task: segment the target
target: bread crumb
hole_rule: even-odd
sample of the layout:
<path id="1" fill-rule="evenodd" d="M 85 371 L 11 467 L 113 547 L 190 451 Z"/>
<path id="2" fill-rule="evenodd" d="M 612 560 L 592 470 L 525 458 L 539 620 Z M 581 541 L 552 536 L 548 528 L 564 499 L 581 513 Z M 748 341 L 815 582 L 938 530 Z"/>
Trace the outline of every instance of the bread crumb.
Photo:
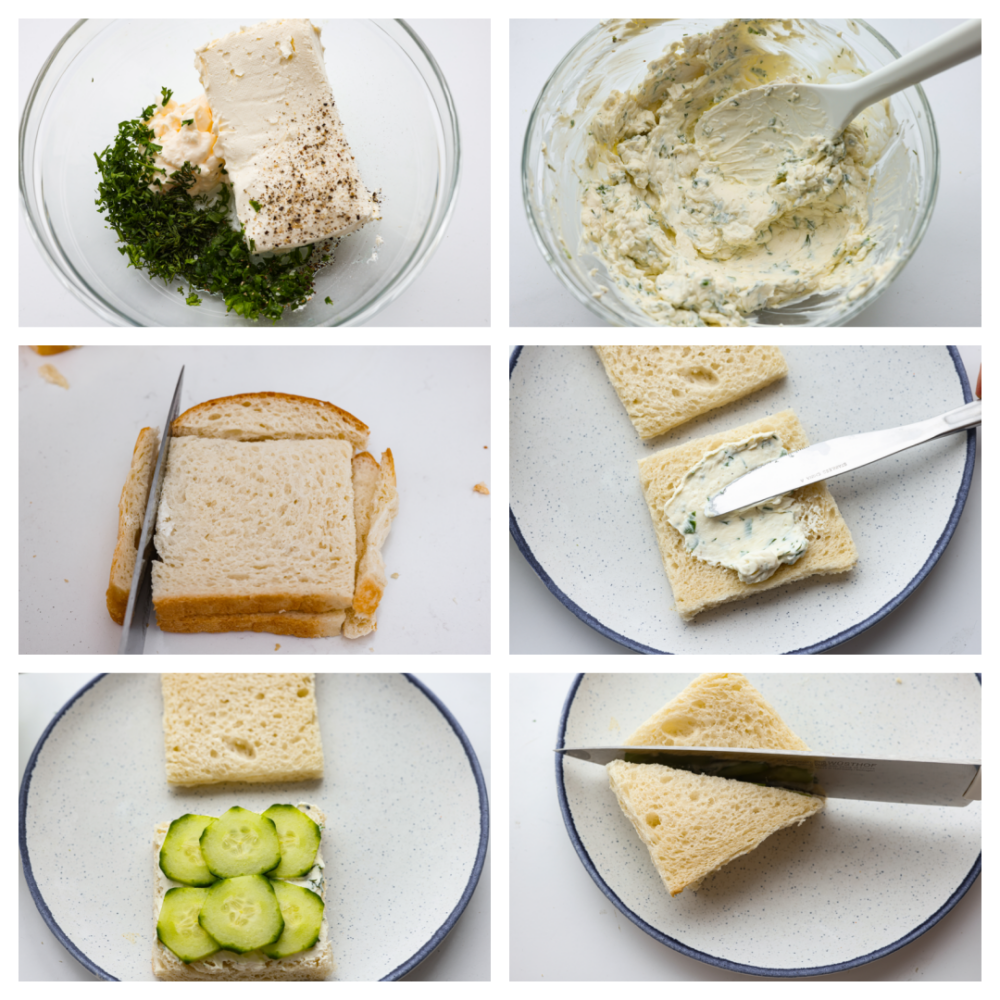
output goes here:
<path id="1" fill-rule="evenodd" d="M 69 383 L 59 370 L 53 364 L 45 364 L 39 367 L 39 373 L 43 379 L 53 384 L 58 385 L 66 389 L 69 389 Z"/>
<path id="2" fill-rule="evenodd" d="M 66 351 L 72 349 L 73 345 L 67 346 L 37 346 L 29 345 L 35 352 L 41 355 L 50 355 Z"/>
<path id="3" fill-rule="evenodd" d="M 473 490 L 478 493 L 486 495 L 489 495 L 490 491 L 484 482 L 481 482 L 474 485 Z"/>
<path id="4" fill-rule="evenodd" d="M 902 684 L 903 683 L 902 679 L 897 677 L 895 682 L 898 684 Z"/>
<path id="5" fill-rule="evenodd" d="M 393 579 L 397 579 L 399 578 L 399 574 L 400 573 L 396 572 L 392 574 L 391 573 L 391 578 Z"/>
<path id="6" fill-rule="evenodd" d="M 275 646 L 275 651 L 276 651 L 280 650 L 281 646 L 279 643 L 276 643 Z"/>
<path id="7" fill-rule="evenodd" d="M 483 446 L 484 450 L 488 450 L 488 446 L 484 446 L 486 445 Z"/>

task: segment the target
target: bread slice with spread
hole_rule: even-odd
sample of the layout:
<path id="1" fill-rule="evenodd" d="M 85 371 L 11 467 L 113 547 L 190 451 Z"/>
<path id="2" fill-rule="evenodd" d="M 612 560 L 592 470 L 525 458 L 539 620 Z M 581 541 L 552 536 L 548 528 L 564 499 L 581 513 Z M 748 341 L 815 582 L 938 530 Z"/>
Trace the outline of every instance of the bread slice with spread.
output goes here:
<path id="1" fill-rule="evenodd" d="M 335 967 L 324 904 L 315 941 L 308 947 L 279 958 L 271 957 L 264 951 L 274 952 L 273 947 L 238 950 L 218 946 L 203 929 L 214 926 L 205 918 L 205 908 L 183 914 L 181 931 L 198 933 L 209 944 L 199 953 L 207 956 L 184 961 L 163 941 L 164 937 L 184 954 L 184 950 L 163 930 L 164 902 L 169 892 L 190 885 L 168 878 L 163 869 L 160 854 L 173 823 L 161 822 L 155 826 L 153 842 L 154 877 L 153 912 L 157 931 L 152 950 L 152 970 L 157 979 L 165 981 L 320 981 L 328 979 Z M 316 805 L 300 802 L 294 807 L 273 807 L 300 811 L 319 828 L 320 838 L 313 865 L 299 877 L 256 876 L 269 894 L 279 882 L 309 891 L 299 893 L 302 897 L 314 893 L 325 905 L 326 887 L 324 850 L 326 816 Z M 291 914 L 282 906 L 285 927 L 290 926 Z M 187 845 L 187 854 L 197 850 L 197 844 Z M 230 810 L 259 819 L 258 815 L 238 810 Z M 223 886 L 221 880 L 213 883 L 217 890 Z M 322 905 L 313 899 L 317 914 Z M 181 820 L 199 818 L 185 815 Z"/>
<path id="2" fill-rule="evenodd" d="M 824 481 L 798 489 L 791 494 L 797 509 L 796 519 L 809 544 L 795 562 L 781 565 L 762 582 L 744 583 L 732 568 L 703 561 L 691 554 L 684 535 L 670 520 L 666 509 L 688 473 L 709 455 L 724 447 L 768 434 L 776 435 L 785 449 L 793 451 L 809 446 L 809 441 L 795 413 L 789 409 L 753 422 L 660 451 L 639 461 L 639 472 L 644 496 L 651 516 L 662 561 L 673 592 L 676 610 L 686 621 L 711 608 L 816 575 L 844 573 L 857 563 L 857 552 L 851 533 Z"/>

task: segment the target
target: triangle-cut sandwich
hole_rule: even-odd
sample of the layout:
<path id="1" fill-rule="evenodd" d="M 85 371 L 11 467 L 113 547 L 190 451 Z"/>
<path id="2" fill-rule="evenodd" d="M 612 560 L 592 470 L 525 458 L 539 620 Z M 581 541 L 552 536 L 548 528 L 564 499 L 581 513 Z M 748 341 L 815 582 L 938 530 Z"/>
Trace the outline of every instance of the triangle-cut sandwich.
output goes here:
<path id="1" fill-rule="evenodd" d="M 768 836 L 788 826 L 799 825 L 824 807 L 823 797 L 726 778 L 696 774 L 658 764 L 641 764 L 616 760 L 607 766 L 611 786 L 621 808 L 648 849 L 654 865 L 672 897 L 686 889 L 696 890 L 706 876 L 759 846 Z M 703 674 L 638 728 L 624 743 L 635 746 L 690 746 L 801 750 L 809 749 L 741 673 Z"/>

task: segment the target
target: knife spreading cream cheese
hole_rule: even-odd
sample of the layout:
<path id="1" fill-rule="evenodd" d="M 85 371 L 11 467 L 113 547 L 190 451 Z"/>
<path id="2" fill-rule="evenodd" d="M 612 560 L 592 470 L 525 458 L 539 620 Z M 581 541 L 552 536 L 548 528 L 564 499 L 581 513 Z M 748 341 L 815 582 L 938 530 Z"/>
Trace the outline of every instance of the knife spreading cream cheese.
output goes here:
<path id="1" fill-rule="evenodd" d="M 737 478 L 787 453 L 776 433 L 768 432 L 716 448 L 686 473 L 677 489 L 665 505 L 664 511 L 669 522 L 683 537 L 687 552 L 702 562 L 735 570 L 741 582 L 751 584 L 767 580 L 781 565 L 795 563 L 807 549 L 808 541 L 799 518 L 798 504 L 788 495 L 770 499 L 756 506 L 719 517 L 709 517 L 704 511 L 707 500 Z"/>
<path id="2" fill-rule="evenodd" d="M 219 148 L 235 197 L 237 216 L 257 252 L 291 249 L 328 238 L 345 236 L 379 217 L 378 196 L 368 191 L 360 178 L 337 111 L 326 70 L 319 30 L 307 20 L 288 19 L 266 22 L 230 33 L 196 51 L 196 64 L 215 123 Z"/>
<path id="3" fill-rule="evenodd" d="M 847 289 L 849 300 L 858 297 L 891 269 L 891 261 L 867 260 L 877 240 L 887 237 L 870 224 L 870 172 L 891 138 L 894 124 L 886 101 L 867 109 L 833 142 L 809 136 L 775 137 L 766 129 L 744 136 L 742 154 L 721 165 L 695 129 L 703 115 L 721 101 L 738 101 L 741 92 L 770 83 L 823 82 L 862 72 L 848 44 L 828 57 L 822 39 L 812 39 L 800 21 L 736 20 L 705 34 L 690 35 L 671 45 L 662 57 L 649 63 L 645 79 L 627 94 L 614 89 L 587 126 L 590 135 L 580 215 L 585 239 L 592 242 L 623 299 L 658 322 L 671 325 L 744 325 L 751 314 L 823 292 Z M 805 154 L 788 160 L 774 173 L 755 170 L 763 143 L 784 142 Z"/>

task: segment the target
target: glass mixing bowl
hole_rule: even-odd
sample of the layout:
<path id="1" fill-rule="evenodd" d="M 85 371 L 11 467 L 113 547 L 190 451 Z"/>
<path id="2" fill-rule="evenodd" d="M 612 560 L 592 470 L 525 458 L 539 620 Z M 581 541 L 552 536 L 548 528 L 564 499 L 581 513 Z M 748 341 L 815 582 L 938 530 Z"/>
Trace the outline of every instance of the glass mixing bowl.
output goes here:
<path id="1" fill-rule="evenodd" d="M 646 77 L 647 62 L 660 56 L 670 44 L 685 35 L 705 32 L 725 23 L 727 19 L 647 21 L 610 20 L 595 26 L 561 61 L 544 86 L 529 120 L 522 156 L 522 191 L 530 227 L 540 250 L 558 277 L 582 303 L 611 325 L 658 326 L 654 320 L 617 298 L 615 283 L 593 245 L 583 239 L 581 220 L 582 168 L 586 161 L 587 128 L 566 127 L 571 119 L 577 126 L 591 118 L 613 89 L 628 93 Z M 881 241 L 869 256 L 877 262 L 892 260 L 886 275 L 853 300 L 844 292 L 831 292 L 757 312 L 747 318 L 749 324 L 819 326 L 841 325 L 859 313 L 888 287 L 920 244 L 930 219 L 938 188 L 939 152 L 933 117 L 923 90 L 918 85 L 890 97 L 892 111 L 899 129 L 872 173 L 871 222 L 893 231 L 897 241 Z M 896 48 L 862 20 L 823 19 L 811 22 L 850 47 L 862 69 L 871 72 L 899 58 Z M 610 291 L 600 295 L 601 285 Z"/>
<path id="2" fill-rule="evenodd" d="M 94 153 L 113 143 L 119 122 L 133 117 L 157 99 L 164 85 L 182 102 L 203 92 L 194 65 L 194 49 L 241 26 L 239 20 L 83 20 L 65 36 L 44 65 L 29 95 L 20 127 L 20 190 L 29 228 L 44 258 L 64 285 L 105 320 L 116 325 L 225 326 L 271 325 L 268 320 L 248 321 L 226 310 L 221 297 L 203 294 L 201 307 L 188 307 L 175 288 L 125 265 L 113 232 L 95 206 L 97 177 Z M 331 265 L 317 273 L 316 294 L 304 308 L 285 313 L 278 326 L 327 326 L 363 322 L 399 295 L 425 265 L 440 240 L 455 205 L 459 168 L 459 129 L 454 104 L 441 70 L 422 42 L 402 20 L 319 20 L 330 81 L 349 142 L 365 185 L 381 193 L 383 219 L 341 240 Z"/>

